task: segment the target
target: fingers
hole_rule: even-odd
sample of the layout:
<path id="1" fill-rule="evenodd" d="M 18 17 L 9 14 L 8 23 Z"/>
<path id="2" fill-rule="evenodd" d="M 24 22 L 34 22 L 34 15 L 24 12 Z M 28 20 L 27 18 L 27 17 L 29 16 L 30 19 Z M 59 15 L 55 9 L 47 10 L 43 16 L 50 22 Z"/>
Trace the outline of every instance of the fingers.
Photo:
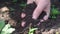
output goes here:
<path id="1" fill-rule="evenodd" d="M 48 19 L 50 15 L 50 11 L 51 7 L 50 9 L 51 4 L 50 1 L 44 10 L 46 13 L 46 14 L 43 18 L 44 20 L 48 20 Z"/>
<path id="2" fill-rule="evenodd" d="M 42 18 L 45 20 L 47 20 L 49 18 L 50 14 L 50 2 L 44 10 L 46 13 L 46 15 Z"/>
<path id="3" fill-rule="evenodd" d="M 46 21 L 44 19 L 40 19 L 40 23 L 39 21 L 37 25 L 39 26 L 41 23 L 42 22 Z"/>
<path id="4" fill-rule="evenodd" d="M 49 3 L 45 0 L 41 0 L 38 4 L 33 13 L 32 18 L 34 19 L 36 19 L 40 16 L 38 15 L 42 15 L 41 14 L 44 9 L 48 4 Z M 44 4 L 41 4 L 42 3 Z"/>
<path id="5" fill-rule="evenodd" d="M 41 23 L 39 21 L 37 25 L 39 26 Z"/>
<path id="6" fill-rule="evenodd" d="M 26 22 L 24 21 L 22 21 L 21 26 L 24 27 Z"/>
<path id="7" fill-rule="evenodd" d="M 21 14 L 21 18 L 23 18 L 27 16 L 25 15 L 27 14 L 23 13 Z M 21 24 L 22 27 L 24 27 L 26 22 L 24 21 L 22 21 Z"/>
<path id="8" fill-rule="evenodd" d="M 27 15 L 24 13 L 23 13 L 21 14 L 21 18 L 23 18 Z"/>
<path id="9" fill-rule="evenodd" d="M 43 19 L 46 20 L 47 20 L 49 16 L 44 16 Z"/>

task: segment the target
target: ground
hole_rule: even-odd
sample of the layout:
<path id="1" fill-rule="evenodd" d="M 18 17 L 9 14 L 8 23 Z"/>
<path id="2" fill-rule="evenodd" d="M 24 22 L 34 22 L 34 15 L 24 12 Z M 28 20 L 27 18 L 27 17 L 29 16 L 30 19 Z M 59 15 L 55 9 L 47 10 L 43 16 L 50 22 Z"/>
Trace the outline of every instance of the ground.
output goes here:
<path id="1" fill-rule="evenodd" d="M 20 21 L 21 19 L 20 19 L 20 11 L 22 11 L 22 8 L 19 6 L 19 3 L 16 4 L 12 4 L 12 3 L 0 3 L 0 10 L 2 7 L 7 7 L 9 9 L 9 11 L 8 11 L 9 13 L 6 12 L 3 14 L 3 16 L 0 15 L 0 19 L 2 17 L 6 18 L 6 19 L 3 20 L 6 20 L 6 23 L 10 23 L 12 25 L 12 27 L 16 28 L 16 31 L 11 34 L 20 34 L 21 33 L 21 34 L 27 34 L 28 31 L 28 29 L 26 30 L 22 33 L 20 31 L 17 31 L 22 29 L 18 27 L 20 26 L 19 24 L 20 24 Z M 60 30 L 60 15 L 58 15 L 56 19 L 49 19 L 48 21 L 41 23 L 40 27 L 39 27 L 39 30 L 37 30 L 35 31 L 35 34 L 55 34 L 56 32 L 59 32 L 60 33 L 59 29 Z M 7 15 L 9 15 L 8 17 Z M 7 16 L 7 17 L 5 17 L 5 16 Z M 16 24 L 18 24 L 17 26 Z M 10 10 L 13 9 L 13 10 Z M 24 28 L 25 29 L 26 27 Z M 4 15 L 6 15 L 4 16 Z M 7 19 L 7 18 L 9 18 Z M 29 9 L 29 8 L 28 8 Z"/>

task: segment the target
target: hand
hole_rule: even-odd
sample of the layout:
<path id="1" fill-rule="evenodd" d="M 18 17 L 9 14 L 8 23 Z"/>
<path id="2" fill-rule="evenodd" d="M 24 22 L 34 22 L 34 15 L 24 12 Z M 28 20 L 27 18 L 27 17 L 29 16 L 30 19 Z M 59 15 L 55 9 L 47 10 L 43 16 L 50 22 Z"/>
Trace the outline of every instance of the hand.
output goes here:
<path id="1" fill-rule="evenodd" d="M 47 19 L 48 21 L 48 17 L 46 16 L 45 15 L 44 19 L 40 19 L 40 22 L 39 21 L 37 25 L 39 26 L 41 23 L 42 22 L 46 21 Z"/>
<path id="2" fill-rule="evenodd" d="M 23 18 L 27 15 L 24 13 L 23 13 L 21 14 L 21 18 Z"/>
<path id="3" fill-rule="evenodd" d="M 24 27 L 26 22 L 24 21 L 22 21 L 21 26 Z"/>
<path id="4" fill-rule="evenodd" d="M 49 16 L 46 15 L 43 17 L 44 21 L 48 20 Z"/>

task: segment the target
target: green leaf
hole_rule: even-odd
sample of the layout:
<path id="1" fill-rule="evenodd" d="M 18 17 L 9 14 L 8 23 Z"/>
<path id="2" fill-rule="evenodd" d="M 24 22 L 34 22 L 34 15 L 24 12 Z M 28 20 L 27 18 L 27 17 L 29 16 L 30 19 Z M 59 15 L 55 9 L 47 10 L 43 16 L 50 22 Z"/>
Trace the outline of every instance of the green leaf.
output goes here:
<path id="1" fill-rule="evenodd" d="M 1 30 L 4 26 L 5 24 L 5 20 L 0 19 L 0 32 Z"/>
<path id="2" fill-rule="evenodd" d="M 39 28 L 33 28 L 29 30 L 30 32 L 38 29 Z"/>
<path id="3" fill-rule="evenodd" d="M 1 34 L 11 34 L 14 30 L 15 32 L 15 28 L 11 28 L 11 25 L 10 24 L 6 24 L 8 25 L 4 25 L 6 26 L 2 29 Z"/>
<path id="4" fill-rule="evenodd" d="M 31 28 L 30 30 L 29 28 L 29 33 L 27 34 L 33 34 L 35 30 L 39 29 L 37 28 Z"/>
<path id="5" fill-rule="evenodd" d="M 6 30 L 12 26 L 9 24 L 5 25 L 5 27 L 1 30 L 4 31 L 8 31 Z"/>
<path id="6" fill-rule="evenodd" d="M 51 16 L 50 17 L 50 18 L 55 19 L 58 17 L 53 15 Z"/>
<path id="7" fill-rule="evenodd" d="M 54 20 L 57 16 L 58 15 L 60 14 L 60 13 L 57 8 L 55 8 L 54 4 L 51 9 L 51 13 L 50 16 L 53 20 L 54 17 Z"/>
<path id="8" fill-rule="evenodd" d="M 15 28 L 10 28 L 5 32 L 9 33 L 13 33 L 11 32 L 15 31 Z"/>
<path id="9" fill-rule="evenodd" d="M 2 31 L 1 34 L 8 34 L 6 32 Z"/>

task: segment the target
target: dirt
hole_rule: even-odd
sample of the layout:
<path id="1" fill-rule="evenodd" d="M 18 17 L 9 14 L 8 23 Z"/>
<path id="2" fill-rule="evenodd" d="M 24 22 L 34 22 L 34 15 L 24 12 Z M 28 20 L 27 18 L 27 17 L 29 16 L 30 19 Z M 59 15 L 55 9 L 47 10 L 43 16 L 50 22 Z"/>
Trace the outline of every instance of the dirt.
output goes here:
<path id="1" fill-rule="evenodd" d="M 22 8 L 20 7 L 18 2 L 15 4 L 7 1 L 7 3 L 6 2 L 3 3 L 3 2 L 0 3 L 0 8 L 4 7 L 4 6 L 7 6 L 11 10 L 10 8 L 14 8 L 15 10 L 12 11 L 9 11 L 9 14 L 8 14 L 11 19 L 10 20 L 6 20 L 7 23 L 13 23 L 14 22 L 15 23 L 15 25 L 14 24 L 12 25 L 13 28 L 16 28 L 16 30 L 12 34 L 27 34 L 29 29 L 28 28 L 31 27 L 29 26 L 31 23 L 28 23 L 29 21 L 27 22 L 26 26 L 24 28 L 23 27 L 22 28 L 20 24 L 21 24 L 21 21 L 22 20 L 20 16 L 22 11 Z M 39 29 L 35 31 L 35 34 L 55 34 L 56 32 L 60 32 L 59 30 L 60 30 L 60 15 L 58 15 L 56 19 L 50 19 L 42 23 L 41 23 L 41 25 L 38 26 L 35 26 L 35 27 L 38 27 Z M 33 7 L 34 5 L 33 6 L 31 5 L 32 7 L 29 7 L 24 9 L 25 12 L 23 12 L 29 15 L 30 14 L 31 15 L 32 14 L 32 12 L 30 12 L 30 11 L 33 11 L 36 6 L 35 7 Z M 33 22 L 33 21 L 37 23 L 39 20 L 34 21 L 33 19 L 30 19 Z M 29 11 L 29 13 L 26 13 L 26 11 Z M 43 15 L 45 15 L 45 13 L 43 13 L 43 15 L 41 15 L 43 17 Z M 33 27 L 33 25 L 35 25 L 35 23 L 34 24 L 32 24 L 32 27 Z M 28 18 L 31 18 L 31 16 L 28 17 Z M 41 17 L 37 18 L 40 19 Z M 25 20 L 27 19 L 26 17 Z M 28 24 L 30 24 L 28 25 Z M 5 12 L 6 13 L 6 12 Z M 15 21 L 15 22 L 14 21 Z M 25 31 L 24 31 L 25 30 Z"/>

